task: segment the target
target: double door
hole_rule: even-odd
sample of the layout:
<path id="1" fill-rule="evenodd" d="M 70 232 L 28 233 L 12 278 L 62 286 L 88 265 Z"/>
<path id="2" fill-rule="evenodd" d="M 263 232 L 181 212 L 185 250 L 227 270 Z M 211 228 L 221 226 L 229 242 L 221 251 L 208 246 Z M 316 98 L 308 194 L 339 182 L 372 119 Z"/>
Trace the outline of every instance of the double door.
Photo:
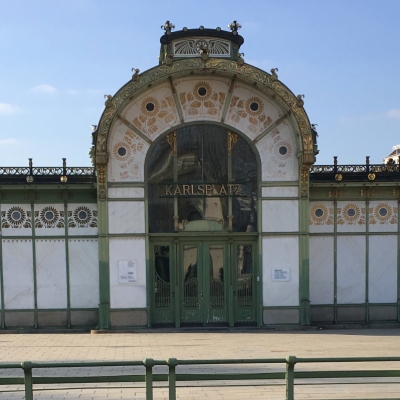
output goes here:
<path id="1" fill-rule="evenodd" d="M 178 243 L 154 243 L 152 247 L 153 258 L 152 263 L 153 289 L 151 307 L 152 320 L 153 324 L 171 324 L 176 326 L 187 325 L 233 325 L 237 323 L 251 323 L 256 321 L 256 304 L 254 270 L 255 243 L 247 242 L 219 241 L 185 241 Z"/>

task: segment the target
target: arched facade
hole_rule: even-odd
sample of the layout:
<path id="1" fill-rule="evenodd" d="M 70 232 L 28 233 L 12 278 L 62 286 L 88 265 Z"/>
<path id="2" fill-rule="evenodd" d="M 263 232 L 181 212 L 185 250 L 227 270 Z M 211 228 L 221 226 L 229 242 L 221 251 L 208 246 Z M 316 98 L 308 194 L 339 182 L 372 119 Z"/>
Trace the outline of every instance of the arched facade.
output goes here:
<path id="1" fill-rule="evenodd" d="M 278 80 L 276 74 L 272 75 L 246 64 L 236 55 L 230 59 L 194 56 L 186 59 L 176 57 L 142 74 L 137 74 L 113 96 L 109 96 L 98 129 L 95 153 L 98 182 L 98 211 L 106 217 L 99 228 L 100 286 L 100 328 L 147 324 L 151 326 L 166 323 L 178 326 L 188 323 L 204 324 L 221 323 L 232 325 L 238 324 L 309 323 L 308 268 L 308 243 L 304 236 L 308 231 L 308 171 L 314 160 L 314 145 L 310 125 L 300 96 L 296 96 Z M 239 141 L 254 154 L 256 183 L 251 194 L 246 188 L 246 182 L 233 176 L 243 158 L 235 149 Z M 162 160 L 157 167 L 163 177 L 156 191 L 151 185 L 157 174 L 149 172 L 150 165 L 159 156 Z M 239 219 L 249 218 L 249 206 L 254 208 L 254 229 L 237 228 Z M 164 220 L 160 217 L 152 226 L 155 197 L 163 204 Z M 224 167 L 208 161 L 204 154 L 217 147 L 219 151 L 207 159 L 218 159 Z M 182 33 L 168 37 L 168 47 L 178 39 L 182 41 Z M 251 263 L 244 275 L 243 260 L 245 251 Z M 133 278 L 128 282 L 121 278 L 122 271 L 129 271 Z M 197 29 L 183 37 L 192 38 L 200 34 Z M 188 278 L 194 269 L 195 274 L 190 287 Z M 225 170 L 219 174 L 213 174 L 211 168 Z M 223 32 L 231 36 L 234 48 L 234 33 Z M 251 279 L 251 288 L 242 285 Z M 163 152 L 154 153 L 164 143 Z M 165 270 L 162 265 L 168 265 L 168 280 Z M 248 298 L 240 297 L 247 290 Z M 168 226 L 162 229 L 154 228 L 159 225 Z"/>

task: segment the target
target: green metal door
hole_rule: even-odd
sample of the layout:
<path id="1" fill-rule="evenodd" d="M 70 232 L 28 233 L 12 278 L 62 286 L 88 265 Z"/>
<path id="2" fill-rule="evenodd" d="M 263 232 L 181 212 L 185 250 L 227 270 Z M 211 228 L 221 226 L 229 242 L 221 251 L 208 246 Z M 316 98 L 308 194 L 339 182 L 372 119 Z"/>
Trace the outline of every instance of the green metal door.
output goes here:
<path id="1" fill-rule="evenodd" d="M 153 290 L 152 294 L 153 312 L 153 324 L 167 324 L 169 325 L 175 323 L 175 306 L 174 302 L 175 298 L 175 260 L 174 247 L 173 243 L 167 242 L 162 243 L 156 243 L 152 244 L 152 265 L 151 272 L 153 279 Z"/>
<path id="2" fill-rule="evenodd" d="M 180 294 L 181 300 L 181 324 L 201 324 L 203 325 L 227 323 L 227 315 L 226 284 L 224 280 L 224 272 L 226 264 L 227 254 L 227 245 L 224 243 L 199 242 L 201 243 L 181 243 L 180 265 L 177 267 L 182 271 L 181 276 Z"/>
<path id="3" fill-rule="evenodd" d="M 255 243 L 249 243 L 237 242 L 232 244 L 233 248 L 232 267 L 233 295 L 234 323 L 252 323 L 256 321 L 256 299 L 255 292 L 254 267 Z"/>

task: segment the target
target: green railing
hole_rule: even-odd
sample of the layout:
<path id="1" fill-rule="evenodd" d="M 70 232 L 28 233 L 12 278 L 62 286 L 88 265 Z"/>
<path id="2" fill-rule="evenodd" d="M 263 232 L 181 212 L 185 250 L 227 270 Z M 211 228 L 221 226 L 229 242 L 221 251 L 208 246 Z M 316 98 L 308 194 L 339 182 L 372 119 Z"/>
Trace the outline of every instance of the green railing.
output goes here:
<path id="1" fill-rule="evenodd" d="M 325 364 L 346 363 L 400 362 L 400 357 L 349 357 L 327 358 L 297 358 L 293 355 L 286 358 L 256 359 L 187 360 L 179 360 L 172 358 L 165 360 L 146 359 L 142 361 L 85 362 L 33 362 L 25 361 L 21 363 L 0 363 L 0 371 L 6 369 L 23 369 L 23 377 L 0 377 L 0 385 L 25 385 L 25 400 L 33 400 L 33 385 L 108 383 L 114 383 L 145 382 L 146 400 L 153 400 L 153 382 L 168 382 L 170 400 L 176 400 L 176 382 L 189 382 L 229 380 L 233 381 L 254 380 L 284 380 L 286 388 L 286 400 L 294 400 L 295 378 L 297 384 L 299 379 L 358 378 L 394 378 L 400 377 L 400 369 L 356 370 L 352 369 L 332 370 L 317 370 L 295 371 L 295 364 Z M 143 374 L 104 375 L 84 376 L 33 376 L 33 369 L 56 368 L 122 367 L 139 367 L 144 367 Z M 177 366 L 195 366 L 206 365 L 210 367 L 214 365 L 237 366 L 250 364 L 281 364 L 286 370 L 271 372 L 235 372 L 211 373 L 194 373 L 182 373 L 177 371 Z M 157 373 L 152 369 L 158 366 L 168 367 L 168 374 Z"/>

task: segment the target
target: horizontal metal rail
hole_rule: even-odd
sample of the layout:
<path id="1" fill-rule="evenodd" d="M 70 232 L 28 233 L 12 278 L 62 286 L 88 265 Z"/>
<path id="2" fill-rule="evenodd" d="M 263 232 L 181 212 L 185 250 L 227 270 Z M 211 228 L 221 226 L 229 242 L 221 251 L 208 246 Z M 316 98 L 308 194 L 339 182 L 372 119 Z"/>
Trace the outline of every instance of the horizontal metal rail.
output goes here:
<path id="1" fill-rule="evenodd" d="M 400 366 L 396 369 L 355 370 L 348 368 L 344 370 L 325 370 L 295 371 L 295 364 L 316 364 L 353 363 L 396 362 L 400 363 L 400 357 L 347 357 L 325 358 L 297 358 L 293 355 L 285 358 L 255 359 L 232 359 L 180 360 L 173 358 L 162 360 L 146 359 L 141 361 L 77 362 L 33 362 L 25 361 L 21 363 L 0 363 L 0 370 L 13 369 L 22 369 L 24 375 L 20 377 L 0 377 L 0 385 L 24 385 L 25 395 L 25 400 L 33 400 L 33 385 L 56 384 L 120 383 L 145 382 L 146 400 L 153 400 L 153 382 L 168 382 L 170 400 L 176 400 L 176 382 L 183 382 L 218 381 L 225 380 L 237 381 L 250 380 L 285 380 L 286 394 L 286 400 L 294 400 L 294 392 L 295 380 L 307 379 L 364 378 L 379 377 L 396 378 L 400 377 Z M 90 367 L 144 367 L 144 374 L 102 375 L 98 374 L 91 376 L 33 376 L 33 369 L 74 368 L 88 368 Z M 186 373 L 178 372 L 176 367 L 183 366 L 218 365 L 229 366 L 251 364 L 264 365 L 281 364 L 285 371 L 261 372 L 227 372 L 206 373 L 200 372 Z M 168 373 L 154 373 L 153 368 L 159 366 L 168 368 Z"/>

